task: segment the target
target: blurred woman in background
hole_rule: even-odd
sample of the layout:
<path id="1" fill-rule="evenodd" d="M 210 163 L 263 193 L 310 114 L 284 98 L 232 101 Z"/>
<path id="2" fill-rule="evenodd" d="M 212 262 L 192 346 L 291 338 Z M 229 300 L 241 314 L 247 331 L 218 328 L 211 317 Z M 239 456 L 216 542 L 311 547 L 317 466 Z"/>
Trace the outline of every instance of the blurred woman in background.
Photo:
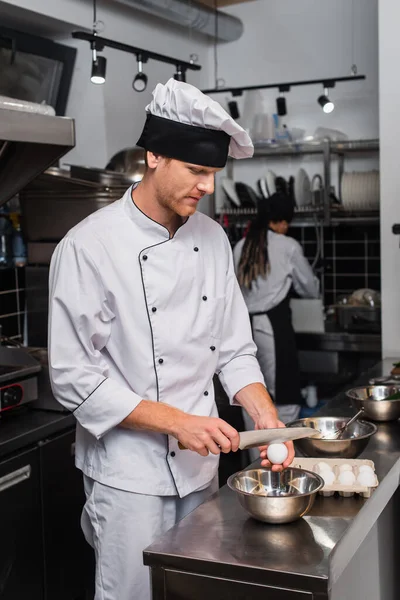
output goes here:
<path id="1" fill-rule="evenodd" d="M 301 245 L 294 239 L 286 235 L 294 214 L 293 200 L 284 194 L 276 193 L 267 200 L 260 200 L 257 217 L 251 224 L 247 236 L 234 247 L 234 257 L 237 276 L 251 318 L 254 340 L 258 349 L 257 356 L 269 391 L 274 399 L 281 417 L 287 421 L 298 417 L 302 400 L 298 359 L 294 330 L 292 324 L 290 305 L 290 297 L 292 289 L 299 296 L 305 298 L 317 298 L 319 294 L 319 283 L 303 253 Z M 247 416 L 243 414 L 247 429 L 255 428 Z"/>

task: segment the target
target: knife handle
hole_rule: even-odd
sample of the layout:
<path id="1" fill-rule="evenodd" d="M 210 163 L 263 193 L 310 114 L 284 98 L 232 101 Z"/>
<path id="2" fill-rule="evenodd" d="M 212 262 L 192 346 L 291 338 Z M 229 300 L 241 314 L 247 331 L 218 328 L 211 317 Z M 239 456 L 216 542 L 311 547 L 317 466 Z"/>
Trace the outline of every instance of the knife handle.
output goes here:
<path id="1" fill-rule="evenodd" d="M 178 446 L 180 450 L 186 450 L 187 448 L 182 444 L 180 444 L 182 443 L 178 441 Z"/>

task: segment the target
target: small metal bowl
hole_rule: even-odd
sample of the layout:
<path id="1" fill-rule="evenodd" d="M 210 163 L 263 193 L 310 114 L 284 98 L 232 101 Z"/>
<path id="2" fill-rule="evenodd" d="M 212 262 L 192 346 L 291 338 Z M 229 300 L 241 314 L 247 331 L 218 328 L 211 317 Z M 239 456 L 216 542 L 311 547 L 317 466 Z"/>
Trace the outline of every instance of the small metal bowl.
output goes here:
<path id="1" fill-rule="evenodd" d="M 341 439 L 331 439 L 305 438 L 294 441 L 296 447 L 305 457 L 330 458 L 355 458 L 360 455 L 367 445 L 371 436 L 377 432 L 377 426 L 370 422 L 361 420 L 357 420 L 343 433 Z M 292 421 L 285 426 L 290 427 L 310 427 L 320 431 L 323 436 L 327 436 L 346 424 L 350 417 L 311 417 Z"/>
<path id="2" fill-rule="evenodd" d="M 288 523 L 296 520 L 308 513 L 314 502 L 317 493 L 324 485 L 323 479 L 315 473 L 302 469 L 289 467 L 282 472 L 275 472 L 266 468 L 252 469 L 239 472 L 230 476 L 227 482 L 229 488 L 235 492 L 242 506 L 251 516 L 260 521 L 276 524 Z"/>
<path id="3" fill-rule="evenodd" d="M 388 421 L 400 419 L 400 399 L 390 400 L 385 399 L 400 391 L 400 385 L 372 385 L 370 386 L 354 388 L 347 391 L 346 394 L 351 400 L 354 407 L 358 409 L 363 408 L 366 417 L 375 421 Z"/>

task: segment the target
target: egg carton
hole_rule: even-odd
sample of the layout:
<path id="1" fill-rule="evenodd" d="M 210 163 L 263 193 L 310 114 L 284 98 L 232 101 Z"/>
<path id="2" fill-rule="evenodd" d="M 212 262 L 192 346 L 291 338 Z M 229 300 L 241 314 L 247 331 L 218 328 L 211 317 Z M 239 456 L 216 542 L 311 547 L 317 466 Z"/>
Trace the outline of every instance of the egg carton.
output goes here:
<path id="1" fill-rule="evenodd" d="M 298 468 L 302 468 L 316 473 L 322 476 L 317 465 L 321 462 L 327 463 L 332 469 L 335 475 L 336 480 L 339 475 L 341 465 L 347 464 L 351 466 L 353 472 L 356 478 L 355 484 L 347 485 L 343 485 L 338 480 L 329 485 L 325 485 L 318 493 L 326 497 L 333 496 L 337 491 L 341 497 L 350 497 L 357 493 L 365 498 L 369 498 L 374 490 L 379 484 L 375 471 L 375 466 L 373 461 L 365 459 L 344 459 L 306 458 L 296 457 L 290 466 Z M 359 470 L 362 465 L 367 465 L 371 467 L 375 475 L 375 485 L 369 487 L 360 485 L 357 481 Z"/>

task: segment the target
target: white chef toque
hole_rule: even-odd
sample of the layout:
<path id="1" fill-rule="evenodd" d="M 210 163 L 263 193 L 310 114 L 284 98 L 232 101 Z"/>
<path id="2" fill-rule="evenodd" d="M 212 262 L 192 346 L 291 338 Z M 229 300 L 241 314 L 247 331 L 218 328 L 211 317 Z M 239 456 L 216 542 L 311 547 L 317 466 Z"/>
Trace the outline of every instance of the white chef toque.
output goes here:
<path id="1" fill-rule="evenodd" d="M 251 139 L 245 130 L 233 120 L 231 116 L 216 102 L 192 85 L 171 78 L 166 84 L 158 84 L 153 92 L 153 99 L 146 108 L 147 116 L 143 131 L 137 145 L 156 154 L 198 165 L 221 168 L 225 166 L 228 155 L 236 159 L 249 158 L 253 155 L 254 149 Z"/>

